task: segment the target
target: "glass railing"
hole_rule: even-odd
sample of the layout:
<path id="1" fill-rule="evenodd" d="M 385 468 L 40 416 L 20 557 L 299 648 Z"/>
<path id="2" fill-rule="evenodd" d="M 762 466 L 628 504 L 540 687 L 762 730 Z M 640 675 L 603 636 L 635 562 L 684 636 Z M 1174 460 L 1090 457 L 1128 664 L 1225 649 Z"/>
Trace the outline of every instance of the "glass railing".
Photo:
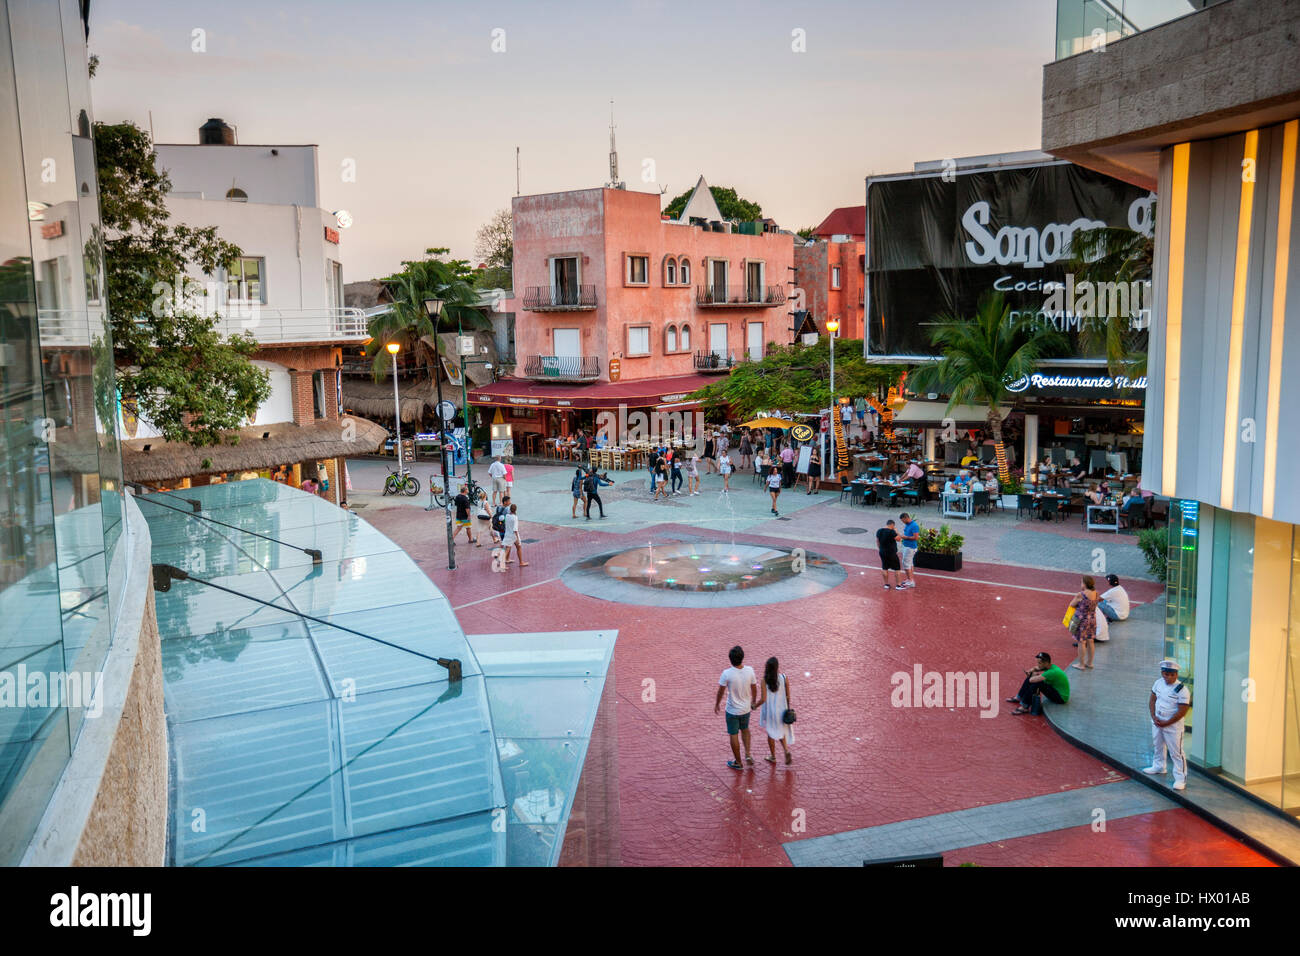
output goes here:
<path id="1" fill-rule="evenodd" d="M 1217 4 L 1225 0 L 1057 0 L 1057 24 L 1056 59 L 1060 60 L 1083 52 L 1102 52 L 1107 44 Z"/>

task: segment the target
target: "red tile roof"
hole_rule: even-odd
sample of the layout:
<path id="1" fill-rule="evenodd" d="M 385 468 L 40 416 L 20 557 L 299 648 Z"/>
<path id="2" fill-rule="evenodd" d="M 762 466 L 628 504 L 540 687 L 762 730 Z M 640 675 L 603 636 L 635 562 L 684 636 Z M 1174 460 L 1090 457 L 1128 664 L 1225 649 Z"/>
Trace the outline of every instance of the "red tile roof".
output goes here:
<path id="1" fill-rule="evenodd" d="M 813 230 L 813 236 L 820 238 L 827 238 L 833 235 L 849 235 L 858 240 L 864 240 L 865 233 L 866 205 L 861 206 L 841 207 L 833 210 L 820 225 Z"/>

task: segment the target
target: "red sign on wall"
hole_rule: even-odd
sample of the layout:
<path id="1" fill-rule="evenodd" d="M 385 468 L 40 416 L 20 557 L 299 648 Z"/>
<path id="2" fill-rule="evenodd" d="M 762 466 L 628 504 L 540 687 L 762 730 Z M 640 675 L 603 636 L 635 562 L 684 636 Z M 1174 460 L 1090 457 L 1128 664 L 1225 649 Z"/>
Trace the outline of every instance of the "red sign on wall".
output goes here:
<path id="1" fill-rule="evenodd" d="M 61 237 L 64 233 L 64 224 L 62 220 L 41 226 L 41 234 L 43 239 L 53 239 Z"/>
<path id="2" fill-rule="evenodd" d="M 338 245 L 340 240 L 339 232 L 327 226 L 324 229 L 325 241 Z"/>

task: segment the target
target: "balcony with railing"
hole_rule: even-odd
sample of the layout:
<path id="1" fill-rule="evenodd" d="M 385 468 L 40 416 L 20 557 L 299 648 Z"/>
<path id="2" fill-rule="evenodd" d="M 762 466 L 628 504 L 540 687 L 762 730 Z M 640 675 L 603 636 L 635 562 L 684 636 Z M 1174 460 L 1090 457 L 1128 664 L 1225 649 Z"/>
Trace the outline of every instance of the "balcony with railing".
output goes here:
<path id="1" fill-rule="evenodd" d="M 694 367 L 697 372 L 706 373 L 725 373 L 739 365 L 749 362 L 760 361 L 769 351 L 768 347 L 747 349 L 738 353 L 715 351 L 698 351 L 694 353 Z"/>
<path id="2" fill-rule="evenodd" d="M 546 381 L 593 381 L 600 377 L 600 360 L 598 356 L 577 356 L 529 355 L 524 364 L 524 377 Z"/>
<path id="3" fill-rule="evenodd" d="M 1224 0 L 1057 0 L 1057 60 L 1087 52 L 1102 52 L 1108 44 L 1202 10 Z"/>
<path id="4" fill-rule="evenodd" d="M 756 308 L 775 307 L 783 304 L 786 300 L 784 288 L 777 285 L 749 286 L 730 290 L 718 287 L 697 287 L 696 304 L 701 307 L 724 308 Z"/>
<path id="5" fill-rule="evenodd" d="M 223 334 L 250 333 L 262 345 L 273 345 L 315 342 L 366 341 L 369 337 L 367 318 L 361 309 L 349 307 L 313 309 L 276 309 L 254 304 L 242 304 L 230 303 L 220 315 L 217 327 Z"/>
<path id="6" fill-rule="evenodd" d="M 569 287 L 527 287 L 524 291 L 523 301 L 525 310 L 541 312 L 550 311 L 582 311 L 597 309 L 596 289 L 595 285 L 580 285 Z"/>

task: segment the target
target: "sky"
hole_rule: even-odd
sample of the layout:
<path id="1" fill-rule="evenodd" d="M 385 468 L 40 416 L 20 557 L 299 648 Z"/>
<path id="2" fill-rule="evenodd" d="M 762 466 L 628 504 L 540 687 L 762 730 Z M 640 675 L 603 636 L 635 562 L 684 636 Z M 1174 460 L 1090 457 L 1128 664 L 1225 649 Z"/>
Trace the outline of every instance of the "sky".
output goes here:
<path id="1" fill-rule="evenodd" d="M 386 275 L 430 247 L 449 247 L 454 256 L 474 261 L 474 232 L 516 193 L 516 146 L 523 195 L 595 187 L 607 181 L 610 99 L 614 104 L 620 177 L 632 189 L 678 195 L 703 175 L 710 184 L 733 186 L 786 229 L 816 226 L 834 207 L 864 204 L 865 176 L 909 170 L 919 161 L 1039 148 L 1042 68 L 1054 56 L 1055 4 L 1052 0 L 829 0 L 798 4 L 745 0 L 446 3 L 441 0 L 158 2 L 154 0 L 93 0 L 88 48 L 101 59 L 91 92 L 96 120 L 151 125 L 157 142 L 197 142 L 197 129 L 209 117 L 223 117 L 246 144 L 318 144 L 322 206 L 351 213 L 353 225 L 342 234 L 346 282 Z"/>

